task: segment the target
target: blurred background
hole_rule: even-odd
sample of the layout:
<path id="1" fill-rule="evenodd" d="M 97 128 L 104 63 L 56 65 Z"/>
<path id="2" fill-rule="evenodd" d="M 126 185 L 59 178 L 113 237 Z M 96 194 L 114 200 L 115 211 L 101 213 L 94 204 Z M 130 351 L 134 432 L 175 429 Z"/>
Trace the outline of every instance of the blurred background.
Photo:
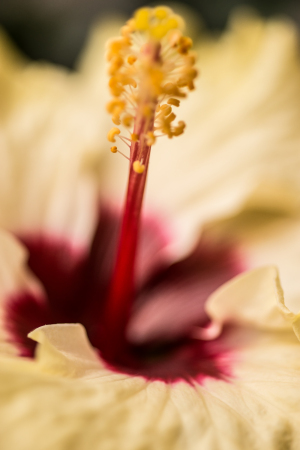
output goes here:
<path id="1" fill-rule="evenodd" d="M 32 0 L 0 0 L 0 25 L 7 31 L 11 38 L 23 52 L 33 59 L 41 59 L 72 67 L 86 40 L 88 32 L 95 19 L 107 17 L 116 13 L 130 15 L 133 10 L 145 4 L 142 0 Z M 218 31 L 224 28 L 231 11 L 238 6 L 245 5 L 255 8 L 263 17 L 276 16 L 289 16 L 300 25 L 300 0 L 188 0 L 183 3 L 193 8 L 195 13 L 201 17 L 205 25 L 209 29 Z"/>

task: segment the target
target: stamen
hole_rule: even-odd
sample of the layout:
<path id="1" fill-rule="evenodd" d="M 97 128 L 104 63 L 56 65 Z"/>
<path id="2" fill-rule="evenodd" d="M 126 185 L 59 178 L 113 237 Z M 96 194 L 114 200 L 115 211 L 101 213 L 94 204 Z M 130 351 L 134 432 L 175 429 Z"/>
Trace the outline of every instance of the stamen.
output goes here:
<path id="1" fill-rule="evenodd" d="M 119 136 L 119 138 L 124 144 L 130 148 L 130 144 L 129 146 L 128 142 L 125 141 L 126 138 L 127 140 L 127 138 L 123 136 Z"/>
<path id="2" fill-rule="evenodd" d="M 110 142 L 116 142 L 115 140 L 115 136 L 119 134 L 120 134 L 120 129 L 116 127 L 113 127 L 108 133 L 107 137 Z"/>
<path id="3" fill-rule="evenodd" d="M 170 105 L 172 105 L 176 107 L 179 107 L 180 103 L 180 101 L 178 99 L 174 98 L 169 98 L 167 102 Z"/>
<path id="4" fill-rule="evenodd" d="M 112 276 L 111 287 L 104 310 L 105 341 L 109 342 L 105 351 L 108 358 L 123 351 L 121 347 L 126 344 L 126 328 L 135 291 L 135 265 L 140 217 L 151 147 L 159 136 L 166 135 L 170 138 L 182 134 L 186 124 L 181 120 L 176 124 L 176 116 L 171 108 L 180 106 L 180 98 L 185 98 L 189 90 L 193 89 L 193 82 L 198 72 L 194 69 L 195 57 L 189 53 L 193 42 L 182 34 L 184 26 L 183 20 L 169 8 L 160 6 L 155 8 L 140 8 L 121 30 L 121 36 L 109 42 L 107 56 L 110 77 L 109 86 L 113 98 L 106 107 L 112 118 L 114 124 L 124 126 L 130 133 L 130 140 L 121 135 L 119 127 L 113 127 L 108 134 L 108 141 L 114 142 L 117 135 L 124 142 L 130 141 L 130 156 L 129 179 L 115 269 Z M 114 145 L 110 151 L 122 153 Z"/>
<path id="5" fill-rule="evenodd" d="M 145 165 L 140 162 L 141 161 L 135 160 L 137 161 L 134 161 L 133 165 L 133 169 L 136 173 L 141 174 L 143 173 L 145 169 Z"/>
<path id="6" fill-rule="evenodd" d="M 133 133 L 132 132 L 131 137 L 132 142 L 138 142 L 139 139 L 139 135 L 135 133 Z"/>

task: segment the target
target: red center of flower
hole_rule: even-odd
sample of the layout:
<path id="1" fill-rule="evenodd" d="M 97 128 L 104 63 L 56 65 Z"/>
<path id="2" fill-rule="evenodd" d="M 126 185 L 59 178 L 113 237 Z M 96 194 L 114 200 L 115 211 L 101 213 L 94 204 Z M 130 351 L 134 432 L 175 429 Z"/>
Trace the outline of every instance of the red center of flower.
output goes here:
<path id="1" fill-rule="evenodd" d="M 6 301 L 5 322 L 11 341 L 18 349 L 20 355 L 32 357 L 36 343 L 26 337 L 30 331 L 45 324 L 78 322 L 84 325 L 91 343 L 107 361 L 109 366 L 115 370 L 168 381 L 193 378 L 200 381 L 207 376 L 225 378 L 231 370 L 224 362 L 226 351 L 222 344 L 222 336 L 217 340 L 205 342 L 192 337 L 192 332 L 196 326 L 205 327 L 209 322 L 204 310 L 205 300 L 216 288 L 242 270 L 234 248 L 216 245 L 212 242 L 200 242 L 189 256 L 175 262 L 170 261 L 164 253 L 169 237 L 161 223 L 151 217 L 141 221 L 139 246 L 136 255 L 135 290 L 130 300 L 127 330 L 120 345 L 121 352 L 115 352 L 115 347 L 110 349 L 110 335 L 104 335 L 102 330 L 107 329 L 107 302 L 111 297 L 111 285 L 115 272 L 114 267 L 119 238 L 120 216 L 117 212 L 101 207 L 98 226 L 88 249 L 75 249 L 64 239 L 42 235 L 22 236 L 22 240 L 29 252 L 28 266 L 44 286 L 44 296 L 38 296 L 30 292 L 18 292 Z"/>

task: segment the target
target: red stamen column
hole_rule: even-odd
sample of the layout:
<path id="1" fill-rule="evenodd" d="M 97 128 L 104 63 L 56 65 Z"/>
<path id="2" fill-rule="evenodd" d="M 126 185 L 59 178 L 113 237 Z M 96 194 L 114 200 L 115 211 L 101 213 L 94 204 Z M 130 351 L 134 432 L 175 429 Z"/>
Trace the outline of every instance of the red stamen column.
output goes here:
<path id="1" fill-rule="evenodd" d="M 141 120 L 136 122 L 134 132 L 143 138 L 138 142 L 132 142 L 130 152 L 130 164 L 128 184 L 120 235 L 115 268 L 113 273 L 111 286 L 104 313 L 104 330 L 105 336 L 103 346 L 106 359 L 114 359 L 123 352 L 126 345 L 126 327 L 128 322 L 135 293 L 135 267 L 139 233 L 140 218 L 148 168 L 151 147 L 146 145 L 144 137 L 149 129 L 149 119 L 147 120 L 143 117 Z M 143 159 L 143 163 L 145 167 L 143 173 L 136 173 L 133 168 L 133 162 L 141 158 L 141 154 Z M 151 130 L 153 126 L 153 118 L 151 121 Z"/>

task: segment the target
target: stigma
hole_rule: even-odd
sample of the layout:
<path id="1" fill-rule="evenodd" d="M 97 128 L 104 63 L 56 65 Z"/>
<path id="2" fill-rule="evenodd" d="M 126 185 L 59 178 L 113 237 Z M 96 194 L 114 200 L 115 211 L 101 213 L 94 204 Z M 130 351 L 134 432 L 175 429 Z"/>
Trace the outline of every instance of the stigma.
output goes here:
<path id="1" fill-rule="evenodd" d="M 151 147 L 159 137 L 164 136 L 170 138 L 181 135 L 184 131 L 185 125 L 183 120 L 176 121 L 176 115 L 172 109 L 179 107 L 181 99 L 187 96 L 187 92 L 194 89 L 194 80 L 197 75 L 195 67 L 195 54 L 191 52 L 192 40 L 183 34 L 184 22 L 181 17 L 173 13 L 170 8 L 160 6 L 153 8 L 142 8 L 136 11 L 134 15 L 121 29 L 121 36 L 112 40 L 108 43 L 107 56 L 110 77 L 109 84 L 110 91 L 113 97 L 106 106 L 115 126 L 108 133 L 108 141 L 114 143 L 118 137 L 130 150 L 128 158 L 115 144 L 111 148 L 112 153 L 120 153 L 128 159 L 134 172 L 138 174 L 144 173 L 145 165 Z"/>

